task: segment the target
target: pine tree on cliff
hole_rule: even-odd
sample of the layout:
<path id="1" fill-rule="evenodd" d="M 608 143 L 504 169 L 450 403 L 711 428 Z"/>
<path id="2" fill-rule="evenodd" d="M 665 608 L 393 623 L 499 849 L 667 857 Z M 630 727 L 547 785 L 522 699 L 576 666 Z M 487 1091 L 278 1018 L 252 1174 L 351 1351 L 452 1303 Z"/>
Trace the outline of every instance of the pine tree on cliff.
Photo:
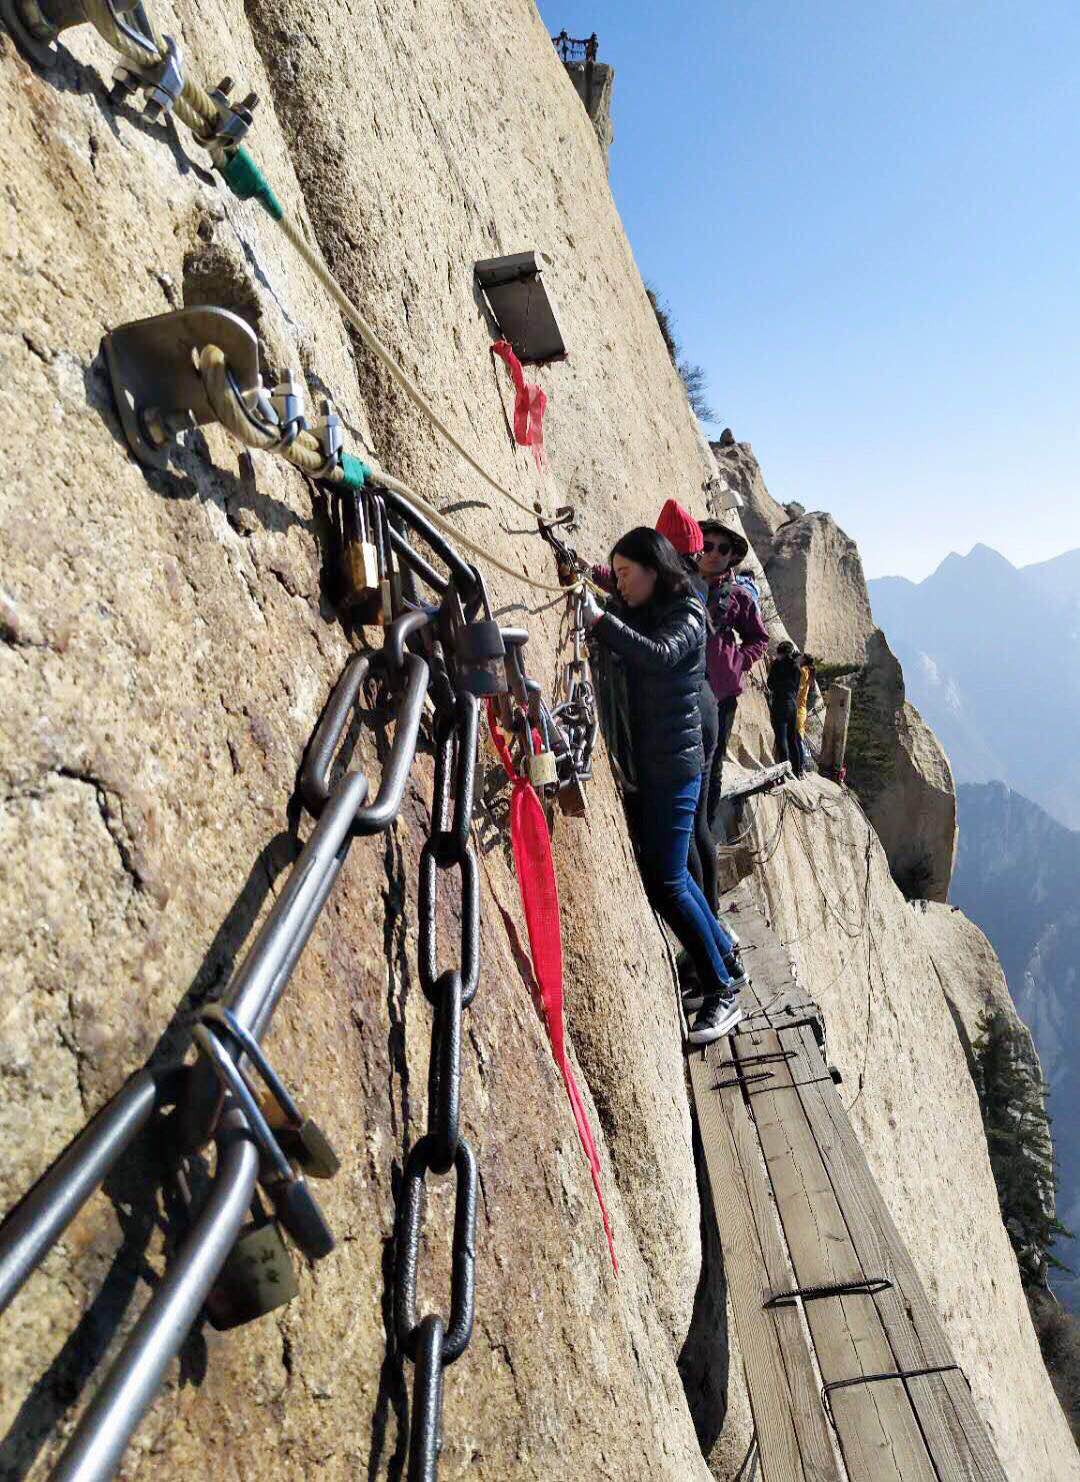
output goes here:
<path id="1" fill-rule="evenodd" d="M 974 1045 L 975 1079 L 1003 1221 L 1017 1257 L 1024 1285 L 1045 1286 L 1048 1267 L 1066 1269 L 1050 1250 L 1055 1238 L 1071 1235 L 1054 1214 L 1057 1180 L 1045 1106 L 1047 1083 L 1031 1067 L 1022 1028 L 1000 1009 L 988 1009 L 980 1020 L 978 1037 Z"/>

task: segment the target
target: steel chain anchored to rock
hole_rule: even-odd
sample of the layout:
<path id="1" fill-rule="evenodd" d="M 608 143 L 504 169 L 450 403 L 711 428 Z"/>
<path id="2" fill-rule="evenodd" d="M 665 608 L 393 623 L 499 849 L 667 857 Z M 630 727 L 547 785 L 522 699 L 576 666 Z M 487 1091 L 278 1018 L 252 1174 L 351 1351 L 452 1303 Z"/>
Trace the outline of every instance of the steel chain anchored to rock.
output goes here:
<path id="1" fill-rule="evenodd" d="M 301 1112 L 259 1046 L 355 838 L 385 832 L 397 819 L 417 750 L 425 700 L 433 700 L 435 772 L 430 834 L 420 855 L 418 973 L 432 1010 L 427 1131 L 406 1156 L 396 1214 L 394 1299 L 395 1345 L 415 1366 L 408 1477 L 415 1482 L 435 1478 L 440 1444 L 443 1370 L 466 1351 L 473 1326 L 477 1161 L 460 1123 L 462 1016 L 477 992 L 480 968 L 479 878 L 471 836 L 480 697 L 505 693 L 527 634 L 514 630 L 510 655 L 477 573 L 398 492 L 388 489 L 409 595 L 387 627 L 381 650 L 358 652 L 347 662 L 309 745 L 299 782 L 304 803 L 317 822 L 267 919 L 220 1001 L 203 1010 L 191 1033 L 201 1055 L 195 1064 L 143 1069 L 106 1105 L 0 1226 L 0 1310 L 10 1302 L 154 1115 L 174 1109 L 166 1124 L 175 1135 L 176 1184 L 190 1215 L 190 1231 L 69 1442 L 54 1476 L 69 1482 L 109 1478 L 202 1308 L 217 1327 L 228 1328 L 264 1315 L 297 1294 L 280 1229 L 313 1261 L 330 1254 L 335 1239 L 304 1177 L 333 1177 L 339 1162 L 322 1132 Z M 456 1179 L 449 1300 L 442 1312 L 418 1312 L 417 1283 L 426 1179 L 454 1172 Z M 377 679 L 393 699 L 395 729 L 375 798 L 363 773 L 348 769 L 330 781 L 365 683 Z M 452 967 L 440 963 L 437 926 L 439 878 L 455 870 L 460 877 L 460 936 Z M 187 1169 L 213 1141 L 217 1149 L 216 1171 L 206 1199 L 194 1201 Z M 404 539 L 406 524 L 424 536 L 451 570 L 445 579 Z M 414 572 L 443 594 L 438 608 L 417 600 Z M 521 712 L 514 729 L 529 732 L 528 716 Z M 252 1083 L 253 1069 L 266 1090 L 259 1097 Z M 559 755 L 573 762 L 564 737 Z M 551 789 L 566 786 L 553 772 Z"/>

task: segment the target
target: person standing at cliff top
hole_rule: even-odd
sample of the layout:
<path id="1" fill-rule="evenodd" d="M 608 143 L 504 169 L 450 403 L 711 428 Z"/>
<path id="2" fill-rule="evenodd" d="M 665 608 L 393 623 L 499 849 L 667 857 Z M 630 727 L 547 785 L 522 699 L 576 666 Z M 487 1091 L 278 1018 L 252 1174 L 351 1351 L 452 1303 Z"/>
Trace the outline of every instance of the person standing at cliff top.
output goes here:
<path id="1" fill-rule="evenodd" d="M 707 814 L 710 830 L 715 835 L 725 754 L 746 672 L 768 649 L 768 634 L 749 588 L 736 580 L 735 571 L 750 550 L 744 535 L 714 518 L 700 522 L 703 544 L 698 570 L 707 584 L 707 609 L 712 629 L 706 643 L 706 673 L 718 706 L 718 738 L 708 782 Z"/>
<path id="2" fill-rule="evenodd" d="M 797 660 L 794 645 L 789 641 L 785 640 L 778 644 L 776 656 L 769 669 L 768 680 L 770 712 L 773 728 L 778 762 L 789 761 L 795 778 L 802 777 L 803 765 L 801 741 L 797 724 L 798 697 L 804 671 Z"/>
<path id="3" fill-rule="evenodd" d="M 678 554 L 666 538 L 646 526 L 626 533 L 612 549 L 611 560 L 618 592 L 604 611 L 589 592 L 583 601 L 583 616 L 591 641 L 610 651 L 624 667 L 636 788 L 626 796 L 632 814 L 643 879 L 651 903 L 672 930 L 694 965 L 702 993 L 701 1009 L 687 1037 L 692 1045 L 708 1043 L 731 1031 L 742 1018 L 725 960 L 734 946 L 687 870 L 688 849 L 703 778 L 700 699 L 705 667 L 706 611 Z"/>

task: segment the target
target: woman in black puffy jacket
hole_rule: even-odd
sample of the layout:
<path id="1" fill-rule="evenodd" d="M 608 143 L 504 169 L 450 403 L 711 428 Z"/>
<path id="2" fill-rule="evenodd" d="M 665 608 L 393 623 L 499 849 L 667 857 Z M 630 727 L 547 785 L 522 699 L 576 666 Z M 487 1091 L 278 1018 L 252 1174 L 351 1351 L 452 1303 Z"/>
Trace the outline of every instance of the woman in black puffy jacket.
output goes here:
<path id="1" fill-rule="evenodd" d="M 734 946 L 687 871 L 687 853 L 702 779 L 703 757 L 699 698 L 704 672 L 707 614 L 669 540 L 648 527 L 638 527 L 623 537 L 612 549 L 611 562 L 619 594 L 604 612 L 589 596 L 585 613 L 591 641 L 603 644 L 624 666 L 636 789 L 630 796 L 643 876 L 650 900 L 677 937 L 693 963 L 704 994 L 701 1010 L 688 1036 L 692 1044 L 705 1044 L 732 1030 L 741 1017 L 723 959 Z"/>

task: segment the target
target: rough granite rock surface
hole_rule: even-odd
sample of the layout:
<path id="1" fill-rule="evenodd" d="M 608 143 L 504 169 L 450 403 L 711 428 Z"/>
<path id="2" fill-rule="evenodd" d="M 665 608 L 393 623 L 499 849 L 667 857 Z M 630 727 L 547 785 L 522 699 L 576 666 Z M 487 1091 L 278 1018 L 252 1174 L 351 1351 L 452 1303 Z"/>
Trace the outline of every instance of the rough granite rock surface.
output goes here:
<path id="1" fill-rule="evenodd" d="M 222 987 L 308 828 L 293 795 L 302 750 L 351 645 L 329 605 L 329 526 L 323 497 L 269 455 L 243 455 L 218 428 L 193 437 L 165 474 L 146 473 L 127 455 L 98 350 L 106 328 L 188 303 L 216 301 L 251 315 L 269 368 L 293 363 L 333 395 L 354 441 L 459 514 L 462 526 L 520 568 L 552 575 L 547 550 L 483 490 L 351 344 L 334 309 L 256 208 L 227 200 L 190 140 L 105 101 L 114 59 L 89 28 L 79 28 L 46 78 L 0 40 L 3 197 L 0 583 L 3 587 L 3 1003 L 0 1009 L 0 1117 L 10 1153 L 0 1173 L 0 1206 L 7 1208 L 154 1047 L 184 1046 L 184 1013 Z M 226 5 L 154 11 L 204 77 L 227 71 L 264 97 L 252 143 L 287 208 L 305 221 L 378 328 L 481 458 L 524 497 L 557 494 L 506 436 L 508 394 L 471 281 L 474 259 L 535 244 L 553 253 L 572 362 L 540 374 L 552 398 L 547 442 L 559 492 L 583 505 L 582 549 L 604 550 L 624 525 L 654 517 L 656 467 L 693 492 L 710 472 L 613 207 L 590 126 L 530 4 L 492 15 L 485 6 L 335 7 L 281 14 Z M 516 885 L 499 847 L 484 858 L 484 969 L 464 1052 L 463 1115 L 482 1170 L 476 1337 L 447 1380 L 444 1476 L 707 1477 L 677 1367 L 699 1286 L 701 1221 L 668 958 L 635 879 L 616 796 L 600 761 L 588 822 L 558 824 L 555 854 L 567 902 L 567 1017 L 602 1155 L 622 1269 L 616 1284 L 569 1111 L 503 919 L 520 927 Z M 344 1169 L 321 1193 L 340 1244 L 326 1262 L 302 1269 L 300 1301 L 258 1324 L 223 1336 L 201 1323 L 128 1454 L 123 1475 L 179 1476 L 197 1469 L 285 1477 L 397 1476 L 406 1396 L 386 1352 L 388 1241 L 402 1152 L 424 1128 L 428 1008 L 415 982 L 415 880 L 431 776 L 423 755 L 395 831 L 356 845 L 268 1036 L 271 1055 L 338 1146 Z M 158 1277 L 176 1221 L 151 1198 L 156 1162 L 148 1149 L 91 1202 L 3 1320 L 0 1473 L 42 1477 Z M 496 610 L 531 626 L 530 663 L 549 690 L 558 664 L 560 613 L 509 579 L 494 579 Z M 449 1187 L 433 1196 L 431 1302 L 444 1289 Z M 358 760 L 377 769 L 374 739 L 362 738 Z M 23 429 L 43 430 L 32 457 Z"/>
<path id="2" fill-rule="evenodd" d="M 265 367 L 298 366 L 313 396 L 331 393 L 358 452 L 370 447 L 506 562 L 550 576 L 547 551 L 444 446 L 345 331 L 337 313 L 258 208 L 227 199 L 189 136 L 106 101 L 114 57 L 87 26 L 66 33 L 56 71 L 40 75 L 0 36 L 0 399 L 0 778 L 0 1132 L 0 1209 L 9 1207 L 136 1067 L 186 1047 L 185 1016 L 222 989 L 309 829 L 294 792 L 303 748 L 356 636 L 334 615 L 326 498 L 268 454 L 246 455 L 217 427 L 191 437 L 164 473 L 147 473 L 127 454 L 98 347 L 103 332 L 125 321 L 200 302 L 235 307 L 257 326 Z M 281 197 L 401 360 L 478 456 L 522 497 L 578 505 L 580 551 L 602 553 L 624 527 L 653 519 L 664 496 L 696 500 L 709 468 L 608 192 L 592 129 L 532 3 L 301 3 L 286 14 L 262 1 L 185 4 L 152 7 L 204 81 L 228 72 L 263 97 L 251 143 Z M 666 954 L 635 877 L 618 803 L 601 754 L 586 822 L 559 821 L 554 846 L 565 905 L 569 1034 L 598 1141 L 622 1268 L 614 1281 L 576 1134 L 519 964 L 517 887 L 498 843 L 483 856 L 484 965 L 464 1051 L 463 1118 L 481 1166 L 477 1322 L 471 1349 L 447 1374 L 442 1477 L 693 1479 L 733 1475 L 750 1436 L 739 1354 L 726 1352 L 722 1268 L 701 1279 L 701 1223 L 689 1114 Z M 407 1410 L 402 1374 L 387 1356 L 391 1215 L 403 1153 L 425 1126 L 429 1010 L 416 981 L 416 865 L 426 826 L 432 762 L 423 748 L 397 826 L 355 846 L 267 1037 L 273 1060 L 338 1146 L 343 1172 L 319 1191 L 340 1243 L 325 1262 L 299 1265 L 300 1300 L 258 1324 L 222 1335 L 199 1323 L 125 1458 L 121 1476 L 399 1477 Z M 175 1203 L 159 1195 L 160 1150 L 148 1139 L 77 1219 L 0 1324 L 0 1476 L 44 1477 L 159 1277 L 180 1225 Z M 897 973 L 884 1014 L 911 1030 L 903 1115 L 971 1177 L 956 1203 L 913 1181 L 909 1157 L 878 1156 L 884 1191 L 928 1268 L 979 1236 L 991 1254 L 941 1286 L 944 1320 L 964 1339 L 973 1383 L 1020 1476 L 1070 1476 L 1042 1369 L 1020 1341 L 979 1139 L 936 1115 L 938 1095 L 959 1096 L 952 1062 L 919 1026 L 925 994 Z M 548 253 L 571 360 L 535 374 L 549 394 L 546 476 L 507 437 L 508 394 L 470 271 L 475 259 L 535 246 Z M 530 666 L 549 690 L 560 658 L 560 611 L 497 572 L 490 583 L 497 612 L 531 627 Z M 451 1190 L 433 1186 L 422 1291 L 443 1293 Z M 848 835 L 819 868 L 847 899 L 863 845 Z M 762 756 L 765 712 L 755 691 L 741 711 L 736 750 Z M 791 912 L 812 887 L 786 851 L 769 876 Z M 872 1087 L 859 1118 L 872 1147 L 889 1149 L 888 1109 Z M 362 731 L 356 760 L 377 773 L 381 736 Z"/>
<path id="3" fill-rule="evenodd" d="M 828 663 L 862 663 L 867 639 L 875 629 L 858 548 L 827 513 L 811 512 L 787 520 L 774 531 L 768 557 L 763 563 L 778 607 L 797 647 Z"/>
<path id="4" fill-rule="evenodd" d="M 955 856 L 957 836 L 955 785 L 947 756 L 936 737 L 905 697 L 903 673 L 879 629 L 872 634 L 866 645 L 866 661 L 854 685 L 849 746 L 851 775 L 888 857 L 894 877 L 908 897 L 946 901 Z"/>

